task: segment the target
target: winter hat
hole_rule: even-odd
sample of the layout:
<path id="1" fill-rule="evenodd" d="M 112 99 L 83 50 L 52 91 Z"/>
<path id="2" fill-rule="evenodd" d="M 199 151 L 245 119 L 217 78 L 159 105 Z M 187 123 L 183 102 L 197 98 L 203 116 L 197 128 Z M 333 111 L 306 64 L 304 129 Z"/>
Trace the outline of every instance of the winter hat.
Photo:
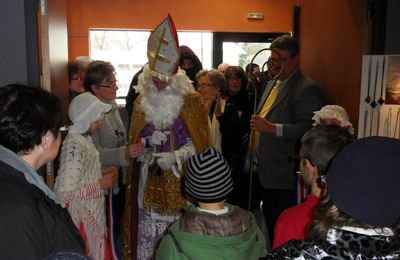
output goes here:
<path id="1" fill-rule="evenodd" d="M 231 177 L 231 170 L 225 158 L 214 148 L 208 148 L 208 149 L 190 158 L 187 165 L 187 172 L 185 182 L 185 187 L 186 193 L 195 199 L 199 202 L 210 203 L 224 201 L 233 190 L 233 183 Z"/>
<path id="2" fill-rule="evenodd" d="M 357 141 L 348 145 L 334 157 L 327 172 L 327 189 L 332 200 L 336 207 L 360 222 L 379 227 L 388 227 L 393 225 L 400 218 L 400 191 L 399 187 L 400 181 L 399 167 L 400 151 L 400 140 L 384 137 L 375 136 L 357 140 Z"/>
<path id="3" fill-rule="evenodd" d="M 321 119 L 331 119 L 335 118 L 336 119 L 340 122 L 340 126 L 348 128 L 350 134 L 354 134 L 354 130 L 352 125 L 349 120 L 349 116 L 344 108 L 338 105 L 327 105 L 323 107 L 319 111 L 315 111 L 312 119 L 315 121 L 313 125 L 315 126 L 317 125 L 321 125 Z"/>
<path id="4" fill-rule="evenodd" d="M 86 133 L 89 129 L 91 123 L 97 121 L 95 120 L 101 119 L 103 115 L 111 109 L 111 105 L 104 103 L 97 99 L 98 98 L 89 92 L 85 92 L 75 97 L 70 104 L 69 109 L 69 117 L 72 122 L 72 127 L 71 125 L 69 129 L 69 133 L 74 134 L 81 134 Z"/>

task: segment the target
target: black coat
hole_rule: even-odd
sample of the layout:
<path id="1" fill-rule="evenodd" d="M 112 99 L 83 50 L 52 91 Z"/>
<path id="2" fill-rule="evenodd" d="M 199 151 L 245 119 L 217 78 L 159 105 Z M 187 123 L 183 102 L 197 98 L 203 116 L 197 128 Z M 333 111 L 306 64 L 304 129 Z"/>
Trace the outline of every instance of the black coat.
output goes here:
<path id="1" fill-rule="evenodd" d="M 238 95 L 230 97 L 226 96 L 226 101 L 225 110 L 223 114 L 217 118 L 220 125 L 220 130 L 222 138 L 221 142 L 222 154 L 227 160 L 233 172 L 233 175 L 240 173 L 244 164 L 246 149 L 247 151 L 250 129 L 250 119 L 252 115 L 252 101 L 250 98 L 247 90 L 242 90 Z"/>
<path id="2" fill-rule="evenodd" d="M 378 235 L 370 236 L 339 229 L 335 228 L 331 228 L 328 233 L 327 237 L 325 241 L 312 241 L 308 242 L 299 240 L 292 240 L 273 251 L 271 254 L 268 254 L 266 259 L 289 259 L 293 260 L 318 259 L 345 259 L 354 260 L 381 259 L 400 259 L 400 236 L 382 236 Z"/>
<path id="3" fill-rule="evenodd" d="M 0 162 L 0 259 L 42 259 L 54 253 L 61 252 L 74 252 L 85 254 L 85 250 L 84 243 L 67 210 L 63 208 L 45 195 L 40 189 L 26 181 L 24 174 L 1 161 Z"/>

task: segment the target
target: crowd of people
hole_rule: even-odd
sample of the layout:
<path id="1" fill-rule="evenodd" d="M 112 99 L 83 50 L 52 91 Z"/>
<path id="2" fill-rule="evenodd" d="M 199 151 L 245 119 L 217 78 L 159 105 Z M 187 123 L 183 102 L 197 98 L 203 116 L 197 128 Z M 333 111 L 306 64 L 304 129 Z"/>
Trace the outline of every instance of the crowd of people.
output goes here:
<path id="1" fill-rule="evenodd" d="M 56 96 L 36 86 L 13 84 L 0 88 L 0 229 L 0 259 L 320 259 L 324 258 L 373 259 L 400 259 L 400 198 L 397 159 L 400 153 L 400 140 L 383 137 L 371 137 L 355 140 L 353 128 L 345 109 L 337 105 L 326 105 L 322 89 L 299 69 L 299 44 L 292 36 L 277 37 L 271 44 L 270 73 L 261 72 L 256 64 L 249 64 L 244 68 L 223 63 L 216 69 L 203 69 L 201 62 L 188 46 L 179 46 L 172 20 L 169 16 L 149 36 L 148 62 L 133 79 L 127 111 L 123 111 L 115 102 L 118 86 L 114 66 L 108 62 L 82 58 L 72 61 L 69 66 L 70 97 L 68 134 L 62 143 L 59 129 L 62 122 L 61 104 Z M 40 169 L 58 155 L 60 149 L 59 165 L 54 190 L 49 189 L 40 174 Z M 301 204 L 296 205 L 296 187 L 301 178 L 309 193 Z M 252 212 L 262 203 L 261 220 Z M 252 93 L 255 88 L 262 93 L 256 100 Z M 129 120 L 121 115 L 125 112 L 129 113 Z"/>

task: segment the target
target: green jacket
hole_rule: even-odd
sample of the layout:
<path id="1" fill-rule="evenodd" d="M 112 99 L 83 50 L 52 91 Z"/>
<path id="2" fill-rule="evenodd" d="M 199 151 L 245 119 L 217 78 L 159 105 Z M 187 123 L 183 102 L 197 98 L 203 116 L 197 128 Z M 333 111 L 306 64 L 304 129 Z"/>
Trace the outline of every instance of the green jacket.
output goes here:
<path id="1" fill-rule="evenodd" d="M 229 259 L 258 259 L 266 255 L 266 244 L 265 239 L 257 225 L 254 216 L 249 212 L 245 212 L 246 217 L 250 222 L 249 228 L 245 232 L 238 235 L 230 236 L 210 236 L 191 233 L 182 231 L 180 227 L 181 225 L 181 220 L 176 221 L 169 229 L 167 234 L 163 239 L 157 251 L 156 260 L 169 259 L 188 259 L 192 260 Z M 217 217 L 227 218 L 236 211 L 243 209 L 227 204 L 228 208 L 228 212 Z M 208 215 L 208 213 L 200 212 L 192 205 L 186 209 L 187 213 L 198 215 Z"/>

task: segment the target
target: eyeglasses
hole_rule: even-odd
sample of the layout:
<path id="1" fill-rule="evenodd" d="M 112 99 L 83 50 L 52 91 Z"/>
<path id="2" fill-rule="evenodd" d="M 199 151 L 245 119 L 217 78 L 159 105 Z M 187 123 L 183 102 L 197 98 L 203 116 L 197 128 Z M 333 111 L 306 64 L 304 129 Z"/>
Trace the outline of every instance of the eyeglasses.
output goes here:
<path id="1" fill-rule="evenodd" d="M 106 85 L 107 84 L 102 84 L 98 86 L 102 87 L 107 88 L 119 87 L 117 85 L 117 81 L 112 81 L 114 82 L 110 82 L 110 83 Z"/>
<path id="2" fill-rule="evenodd" d="M 212 84 L 204 83 L 200 84 L 197 85 L 198 89 L 206 88 L 209 87 L 214 86 Z"/>
<path id="3" fill-rule="evenodd" d="M 240 78 L 235 77 L 231 77 L 227 80 L 238 81 L 242 81 L 242 79 Z"/>
<path id="4" fill-rule="evenodd" d="M 80 77 L 74 77 L 70 79 L 73 80 L 79 80 L 79 81 L 83 79 Z"/>
<path id="5" fill-rule="evenodd" d="M 274 59 L 272 56 L 268 58 L 268 62 L 273 63 L 283 63 L 290 59 L 294 58 L 296 56 L 285 57 L 287 58 L 280 57 L 282 58 Z"/>

